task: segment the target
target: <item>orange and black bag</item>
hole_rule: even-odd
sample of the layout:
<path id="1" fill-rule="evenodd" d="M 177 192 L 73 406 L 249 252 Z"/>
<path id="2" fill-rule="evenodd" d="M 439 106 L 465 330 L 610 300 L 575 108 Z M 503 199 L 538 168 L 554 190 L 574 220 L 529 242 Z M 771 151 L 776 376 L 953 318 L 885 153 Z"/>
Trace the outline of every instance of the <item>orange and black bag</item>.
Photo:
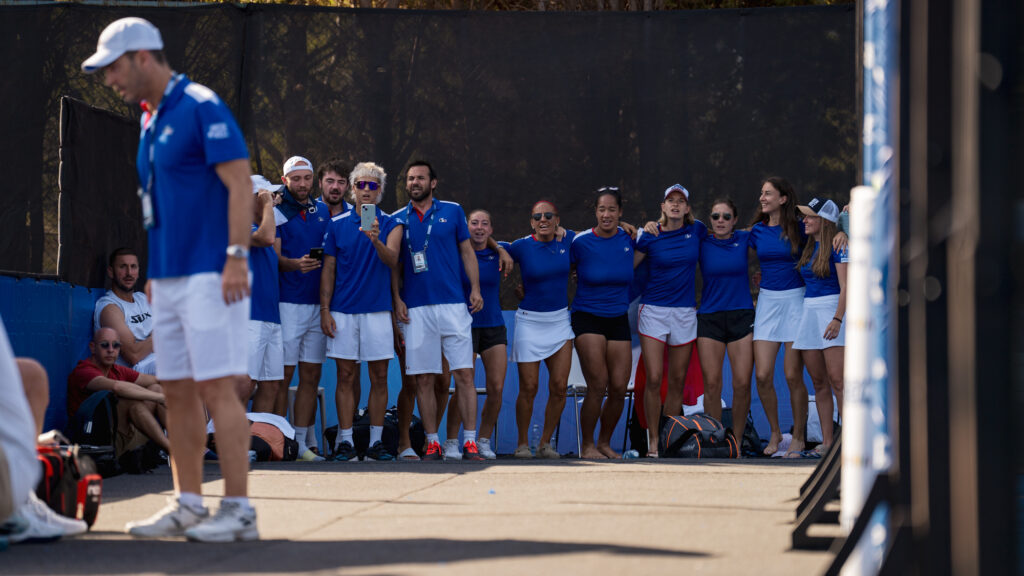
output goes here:
<path id="1" fill-rule="evenodd" d="M 659 456 L 663 458 L 739 458 L 739 446 L 730 429 L 725 428 L 719 421 L 705 414 L 701 413 L 688 416 L 673 416 L 665 418 L 659 436 Z"/>

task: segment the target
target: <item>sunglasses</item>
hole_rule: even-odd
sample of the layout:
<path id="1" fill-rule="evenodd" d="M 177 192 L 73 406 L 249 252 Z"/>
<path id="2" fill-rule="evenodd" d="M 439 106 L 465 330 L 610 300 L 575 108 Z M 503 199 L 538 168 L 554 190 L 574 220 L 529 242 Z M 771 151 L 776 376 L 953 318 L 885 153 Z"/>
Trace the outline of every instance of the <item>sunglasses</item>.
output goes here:
<path id="1" fill-rule="evenodd" d="M 556 214 L 552 212 L 545 212 L 541 213 L 536 213 L 532 214 L 533 221 L 540 221 L 542 218 L 548 220 L 553 220 L 556 216 Z"/>
<path id="2" fill-rule="evenodd" d="M 615 186 L 605 186 L 600 188 L 596 191 L 599 193 L 610 192 L 618 192 L 619 188 Z"/>
<path id="3" fill-rule="evenodd" d="M 121 347 L 121 342 L 113 342 L 103 341 L 99 343 L 100 347 L 104 349 L 108 349 L 112 348 L 118 351 Z"/>
<path id="4" fill-rule="evenodd" d="M 711 213 L 711 219 L 716 221 L 720 219 L 726 221 L 730 221 L 733 216 L 731 213 Z"/>
<path id="5" fill-rule="evenodd" d="M 379 189 L 379 184 L 375 182 L 369 181 L 360 181 L 355 183 L 356 188 L 362 190 L 368 189 L 371 191 L 375 191 Z"/>

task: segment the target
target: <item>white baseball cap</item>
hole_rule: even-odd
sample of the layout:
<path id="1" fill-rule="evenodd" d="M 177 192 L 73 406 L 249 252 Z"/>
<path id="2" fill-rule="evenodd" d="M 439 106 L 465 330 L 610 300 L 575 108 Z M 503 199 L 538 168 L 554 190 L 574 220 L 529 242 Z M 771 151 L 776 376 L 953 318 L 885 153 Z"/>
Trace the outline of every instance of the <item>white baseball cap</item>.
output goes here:
<path id="1" fill-rule="evenodd" d="M 314 172 L 312 163 L 306 158 L 299 156 L 293 156 L 284 163 L 282 174 L 287 177 L 292 172 L 303 170 L 308 170 Z"/>
<path id="2" fill-rule="evenodd" d="M 673 192 L 678 192 L 684 195 L 684 196 L 688 201 L 689 193 L 687 189 L 678 183 L 671 186 L 664 191 L 664 198 L 666 198 Z"/>
<path id="3" fill-rule="evenodd" d="M 92 73 L 107 66 L 116 60 L 126 52 L 140 50 L 162 50 L 164 46 L 159 30 L 151 23 L 144 19 L 136 17 L 128 17 L 117 20 L 106 27 L 99 37 L 96 52 L 82 63 L 82 70 L 87 73 Z"/>
<path id="4" fill-rule="evenodd" d="M 251 175 L 251 179 L 253 187 L 253 193 L 256 194 L 261 190 L 268 190 L 271 192 L 276 192 L 283 188 L 283 184 L 274 185 L 262 175 Z"/>
<path id="5" fill-rule="evenodd" d="M 825 219 L 833 223 L 837 223 L 839 215 L 839 210 L 837 205 L 831 200 L 822 200 L 814 197 L 807 205 L 803 205 L 797 206 L 801 213 L 810 216 L 817 216 Z"/>

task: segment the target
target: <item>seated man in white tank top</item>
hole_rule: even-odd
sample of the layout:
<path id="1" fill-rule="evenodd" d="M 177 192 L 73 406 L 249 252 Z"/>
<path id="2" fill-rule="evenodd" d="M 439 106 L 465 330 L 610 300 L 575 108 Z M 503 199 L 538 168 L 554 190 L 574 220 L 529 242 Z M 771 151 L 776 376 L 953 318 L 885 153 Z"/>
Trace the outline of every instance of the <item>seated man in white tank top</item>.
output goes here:
<path id="1" fill-rule="evenodd" d="M 121 356 L 117 359 L 119 365 L 128 366 L 141 373 L 155 375 L 155 359 L 151 337 L 152 327 L 152 317 L 148 301 L 144 293 L 135 289 L 139 276 L 139 260 L 134 250 L 123 247 L 114 251 L 110 257 L 107 272 L 112 282 L 112 288 L 103 296 L 97 302 L 94 314 L 94 332 L 105 326 L 116 330 L 122 344 Z"/>

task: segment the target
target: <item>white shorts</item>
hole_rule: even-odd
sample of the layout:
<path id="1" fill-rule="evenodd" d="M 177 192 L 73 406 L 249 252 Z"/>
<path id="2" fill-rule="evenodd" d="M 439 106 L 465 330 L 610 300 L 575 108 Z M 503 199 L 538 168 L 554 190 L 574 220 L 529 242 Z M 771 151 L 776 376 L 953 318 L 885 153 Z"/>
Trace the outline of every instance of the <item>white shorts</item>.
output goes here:
<path id="1" fill-rule="evenodd" d="M 250 298 L 227 305 L 223 297 L 221 273 L 209 272 L 188 276 L 152 280 L 153 335 L 157 366 L 157 379 L 162 380 L 190 379 L 202 381 L 247 373 L 248 349 L 247 325 L 250 313 Z"/>
<path id="2" fill-rule="evenodd" d="M 824 334 L 828 324 L 834 318 L 838 303 L 839 294 L 808 298 L 804 298 L 803 311 L 798 324 L 798 332 L 792 348 L 803 350 L 822 350 L 828 348 L 845 345 L 845 323 L 841 323 L 838 335 L 834 340 L 825 340 Z"/>
<path id="3" fill-rule="evenodd" d="M 394 338 L 390 310 L 372 313 L 356 314 L 347 314 L 336 312 L 330 312 L 336 326 L 335 337 L 326 339 L 327 345 L 327 356 L 332 358 L 366 362 L 389 360 L 394 356 Z"/>
<path id="4" fill-rule="evenodd" d="M 156 353 L 151 353 L 131 368 L 140 373 L 152 375 L 156 374 Z"/>
<path id="5" fill-rule="evenodd" d="M 638 334 L 665 343 L 671 346 L 679 346 L 687 344 L 695 340 L 697 336 L 697 324 L 696 309 L 692 307 L 667 307 L 647 304 L 643 304 L 639 306 L 638 321 Z"/>
<path id="6" fill-rule="evenodd" d="M 30 492 L 34 491 L 41 474 L 41 468 L 37 460 L 35 424 L 24 390 L 13 352 L 3 325 L 0 320 L 0 524 L 27 501 Z"/>
<path id="7" fill-rule="evenodd" d="M 324 363 L 326 351 L 326 342 L 320 326 L 320 310 L 318 305 L 312 304 L 298 304 L 281 302 L 279 306 L 281 321 L 283 345 L 284 349 L 284 366 L 295 366 L 298 362 L 320 364 Z"/>
<path id="8" fill-rule="evenodd" d="M 754 326 L 753 340 L 758 340 L 778 342 L 793 342 L 797 334 L 797 328 L 803 309 L 803 296 L 805 291 L 804 287 L 780 291 L 761 289 L 757 301 Z"/>
<path id="9" fill-rule="evenodd" d="M 406 374 L 440 374 L 442 370 L 442 353 L 448 361 L 451 370 L 474 368 L 474 357 L 472 345 L 472 318 L 466 305 L 462 303 L 444 304 L 419 306 L 408 310 L 410 320 L 408 324 L 398 323 L 404 336 L 406 352 Z"/>
<path id="10" fill-rule="evenodd" d="M 568 307 L 560 310 L 545 312 L 529 311 L 521 309 L 516 310 L 512 351 L 511 357 L 513 362 L 535 362 L 545 360 L 551 357 L 563 347 L 566 342 L 574 339 L 574 334 L 571 327 L 571 320 Z"/>
<path id="11" fill-rule="evenodd" d="M 263 382 L 284 380 L 282 328 L 280 324 L 264 321 L 248 320 L 248 375 L 251 380 Z"/>

